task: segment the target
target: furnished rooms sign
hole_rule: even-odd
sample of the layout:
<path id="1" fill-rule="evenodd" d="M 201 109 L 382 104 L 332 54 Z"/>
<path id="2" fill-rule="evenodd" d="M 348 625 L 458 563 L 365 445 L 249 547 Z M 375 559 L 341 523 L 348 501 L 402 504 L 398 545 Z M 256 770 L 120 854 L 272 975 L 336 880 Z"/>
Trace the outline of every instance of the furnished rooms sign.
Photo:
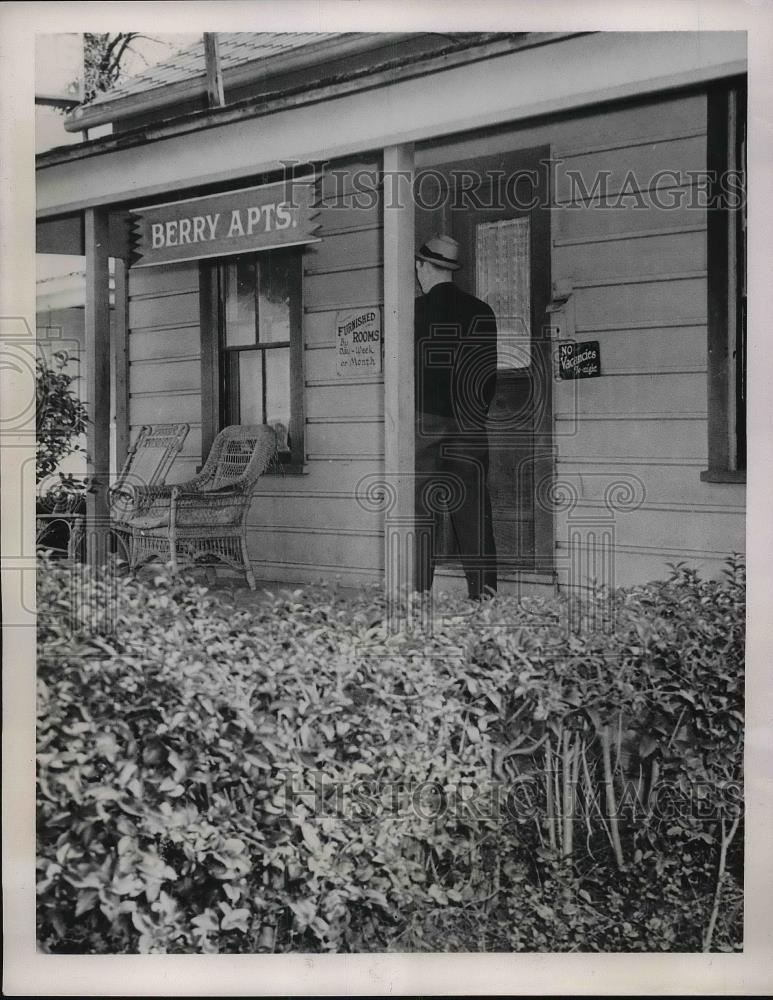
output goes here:
<path id="1" fill-rule="evenodd" d="M 595 341 L 578 343 L 570 342 L 559 343 L 558 348 L 559 375 L 561 379 L 577 379 L 601 376 L 601 364 L 599 342 Z"/>
<path id="2" fill-rule="evenodd" d="M 316 232 L 315 183 L 313 179 L 291 181 L 131 210 L 133 217 L 133 266 L 149 266 L 317 242 Z"/>
<path id="3" fill-rule="evenodd" d="M 381 309 L 377 307 L 366 307 L 341 311 L 336 314 L 336 374 L 341 377 L 352 377 L 364 374 L 382 374 L 382 334 Z"/>

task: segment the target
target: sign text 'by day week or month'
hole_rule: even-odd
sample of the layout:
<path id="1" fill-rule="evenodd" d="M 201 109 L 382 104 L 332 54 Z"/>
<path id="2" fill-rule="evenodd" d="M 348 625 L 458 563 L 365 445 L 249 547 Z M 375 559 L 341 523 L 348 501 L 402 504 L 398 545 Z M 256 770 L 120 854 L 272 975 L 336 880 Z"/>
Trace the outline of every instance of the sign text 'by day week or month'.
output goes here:
<path id="1" fill-rule="evenodd" d="M 381 375 L 383 370 L 382 354 L 383 346 L 383 334 L 381 320 L 381 309 L 377 307 L 343 310 L 336 314 L 335 326 L 336 330 L 336 372 L 339 377 L 355 376 L 359 374 Z"/>

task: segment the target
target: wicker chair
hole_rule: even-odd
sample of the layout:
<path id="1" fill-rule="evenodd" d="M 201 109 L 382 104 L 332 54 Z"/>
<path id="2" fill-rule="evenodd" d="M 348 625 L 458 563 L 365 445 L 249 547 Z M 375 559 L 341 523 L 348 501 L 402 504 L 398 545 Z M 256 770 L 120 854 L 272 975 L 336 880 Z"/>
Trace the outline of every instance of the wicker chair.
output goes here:
<path id="1" fill-rule="evenodd" d="M 277 451 L 275 430 L 267 425 L 228 426 L 217 435 L 203 469 L 190 481 L 178 485 L 157 487 L 144 491 L 140 499 L 141 507 L 130 520 L 132 569 L 155 557 L 171 562 L 173 572 L 178 573 L 181 561 L 193 563 L 199 557 L 214 557 L 245 573 L 249 587 L 254 590 L 256 585 L 248 554 L 246 539 L 246 519 L 252 495 L 258 479 L 272 463 Z"/>
<path id="2" fill-rule="evenodd" d="M 189 430 L 188 423 L 143 425 L 128 454 L 123 467 L 115 483 L 111 485 L 108 496 L 112 529 L 125 545 L 131 562 L 131 529 L 128 523 L 141 507 L 141 498 L 146 491 L 164 483 L 165 477 L 182 447 Z"/>

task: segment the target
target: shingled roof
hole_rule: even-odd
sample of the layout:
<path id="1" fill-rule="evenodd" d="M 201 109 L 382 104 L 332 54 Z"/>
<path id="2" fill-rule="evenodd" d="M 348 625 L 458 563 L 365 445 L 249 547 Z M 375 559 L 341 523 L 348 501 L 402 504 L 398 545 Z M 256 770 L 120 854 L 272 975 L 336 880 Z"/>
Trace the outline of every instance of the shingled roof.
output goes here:
<path id="1" fill-rule="evenodd" d="M 218 33 L 221 68 L 224 73 L 246 64 L 267 59 L 312 46 L 320 47 L 320 43 L 330 43 L 337 39 L 357 37 L 352 33 Z M 194 43 L 155 65 L 150 66 L 96 97 L 88 106 L 94 107 L 178 83 L 199 78 L 205 75 L 203 36 Z"/>

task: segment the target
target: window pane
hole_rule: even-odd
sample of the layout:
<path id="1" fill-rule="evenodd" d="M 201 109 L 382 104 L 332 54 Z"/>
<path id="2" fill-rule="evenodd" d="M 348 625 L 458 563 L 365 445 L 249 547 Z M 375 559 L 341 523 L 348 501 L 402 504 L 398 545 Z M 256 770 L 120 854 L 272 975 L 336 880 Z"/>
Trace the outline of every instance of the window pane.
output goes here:
<path id="1" fill-rule="evenodd" d="M 290 355 L 289 348 L 276 348 L 265 351 L 266 367 L 266 422 L 274 426 L 277 433 L 280 450 L 289 450 L 288 436 L 290 420 Z"/>
<path id="2" fill-rule="evenodd" d="M 243 424 L 263 424 L 263 402 L 262 351 L 240 351 L 238 357 L 239 379 L 239 408 L 238 423 Z"/>
<path id="3" fill-rule="evenodd" d="M 297 266 L 296 257 L 285 252 L 274 252 L 260 255 L 259 296 L 259 339 L 261 343 L 290 341 L 290 283 L 291 266 Z"/>
<path id="4" fill-rule="evenodd" d="M 255 299 L 256 265 L 254 255 L 249 257 L 237 257 L 227 263 L 225 270 L 225 345 L 229 347 L 255 344 L 256 338 Z"/>
<path id="5" fill-rule="evenodd" d="M 503 370 L 527 367 L 531 359 L 530 239 L 530 224 L 528 216 L 476 225 L 476 295 L 490 305 L 496 316 L 498 335 L 498 369 Z"/>

